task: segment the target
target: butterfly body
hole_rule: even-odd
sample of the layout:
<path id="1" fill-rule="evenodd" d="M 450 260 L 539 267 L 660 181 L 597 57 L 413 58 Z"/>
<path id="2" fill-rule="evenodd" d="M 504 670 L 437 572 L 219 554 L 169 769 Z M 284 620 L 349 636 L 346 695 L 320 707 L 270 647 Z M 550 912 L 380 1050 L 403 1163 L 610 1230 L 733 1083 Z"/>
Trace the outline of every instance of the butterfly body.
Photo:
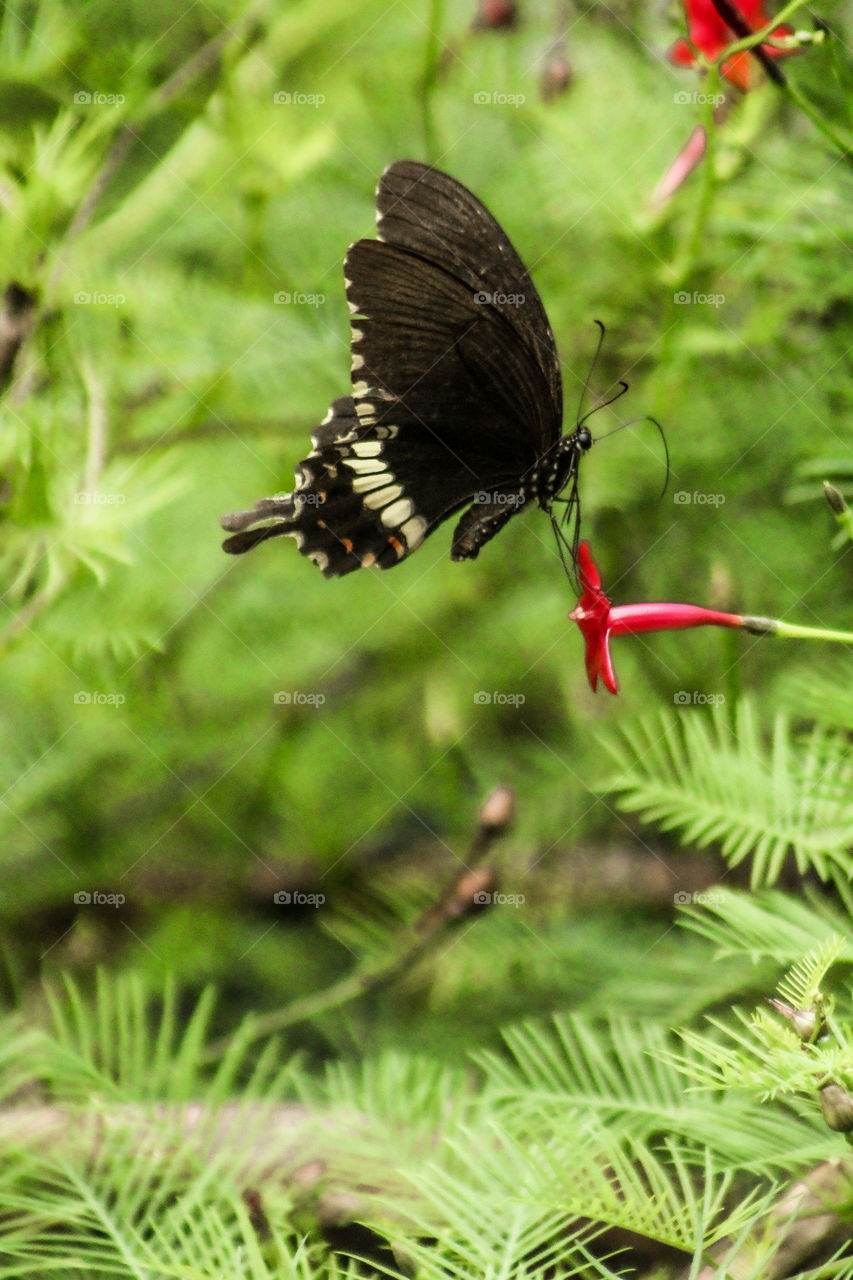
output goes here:
<path id="1" fill-rule="evenodd" d="M 416 162 L 398 161 L 383 174 L 377 193 L 378 238 L 351 244 L 345 259 L 346 292 L 351 315 L 352 391 L 334 402 L 325 421 L 312 432 L 312 452 L 297 466 L 294 492 L 260 500 L 252 510 L 223 517 L 222 523 L 233 535 L 222 545 L 237 555 L 272 536 L 289 535 L 329 578 L 366 566 L 391 567 L 413 552 L 440 523 L 466 507 L 453 535 L 451 555 L 454 560 L 473 558 L 515 513 L 534 501 L 546 511 L 567 486 L 576 509 L 577 464 L 592 441 L 584 425 L 562 437 L 562 384 L 555 342 L 538 294 L 518 255 L 495 219 L 467 189 L 446 174 Z"/>

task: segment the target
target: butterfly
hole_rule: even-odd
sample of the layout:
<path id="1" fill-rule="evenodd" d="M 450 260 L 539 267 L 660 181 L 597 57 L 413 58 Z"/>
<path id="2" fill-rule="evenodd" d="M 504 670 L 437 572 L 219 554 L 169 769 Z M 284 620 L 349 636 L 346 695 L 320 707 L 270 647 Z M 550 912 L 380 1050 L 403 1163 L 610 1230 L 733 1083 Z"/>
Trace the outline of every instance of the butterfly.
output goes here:
<path id="1" fill-rule="evenodd" d="M 346 253 L 344 273 L 351 320 L 352 394 L 334 400 L 326 418 L 311 434 L 313 449 L 297 466 L 295 491 L 259 500 L 251 510 L 224 515 L 220 524 L 233 535 L 223 542 L 224 551 L 239 555 L 271 537 L 290 536 L 327 577 L 341 576 L 364 566 L 392 567 L 408 557 L 438 525 L 465 507 L 452 536 L 451 559 L 473 559 L 518 510 L 535 501 L 550 516 L 559 540 L 575 560 L 579 533 L 578 467 L 593 438 L 581 418 L 570 434 L 562 435 L 562 383 L 556 344 L 542 303 L 528 273 L 501 226 L 473 194 L 448 174 L 419 162 L 399 160 L 384 170 L 377 191 L 377 240 L 358 239 Z M 574 538 L 568 540 L 552 513 L 553 502 L 566 503 L 564 524 L 575 518 Z"/>

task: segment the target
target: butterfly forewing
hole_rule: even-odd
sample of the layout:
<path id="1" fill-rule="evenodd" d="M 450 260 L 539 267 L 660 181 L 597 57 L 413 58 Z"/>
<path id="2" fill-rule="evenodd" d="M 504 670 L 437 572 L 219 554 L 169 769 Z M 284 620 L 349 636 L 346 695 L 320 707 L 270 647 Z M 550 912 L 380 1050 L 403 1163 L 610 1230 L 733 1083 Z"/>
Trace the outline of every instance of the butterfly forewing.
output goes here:
<path id="1" fill-rule="evenodd" d="M 504 229 L 472 193 L 444 172 L 420 163 L 404 160 L 393 163 L 383 174 L 377 190 L 377 233 L 380 240 L 400 246 L 446 269 L 475 294 L 514 300 L 498 303 L 523 347 L 542 373 L 550 403 L 550 436 L 540 442 L 542 453 L 559 435 L 562 418 L 562 385 L 558 355 L 548 319 L 534 284 Z"/>

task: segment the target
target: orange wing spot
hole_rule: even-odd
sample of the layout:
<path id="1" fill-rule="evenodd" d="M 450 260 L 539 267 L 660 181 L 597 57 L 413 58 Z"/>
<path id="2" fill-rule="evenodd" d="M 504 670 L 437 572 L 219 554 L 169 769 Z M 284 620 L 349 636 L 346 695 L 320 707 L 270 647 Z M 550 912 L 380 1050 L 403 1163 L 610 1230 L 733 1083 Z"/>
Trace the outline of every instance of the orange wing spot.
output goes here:
<path id="1" fill-rule="evenodd" d="M 327 495 L 326 491 L 322 490 L 317 490 L 317 497 L 320 503 L 325 503 L 327 499 Z"/>
<path id="2" fill-rule="evenodd" d="M 321 520 L 318 519 L 317 523 L 317 527 L 325 529 L 327 527 L 325 521 Z"/>
<path id="3" fill-rule="evenodd" d="M 351 553 L 353 549 L 353 543 L 351 539 L 346 538 L 341 539 L 343 547 L 344 547 L 347 553 Z"/>
<path id="4" fill-rule="evenodd" d="M 404 545 L 394 536 L 389 536 L 387 540 L 390 545 L 394 548 L 397 554 L 398 558 L 402 558 L 405 553 Z"/>

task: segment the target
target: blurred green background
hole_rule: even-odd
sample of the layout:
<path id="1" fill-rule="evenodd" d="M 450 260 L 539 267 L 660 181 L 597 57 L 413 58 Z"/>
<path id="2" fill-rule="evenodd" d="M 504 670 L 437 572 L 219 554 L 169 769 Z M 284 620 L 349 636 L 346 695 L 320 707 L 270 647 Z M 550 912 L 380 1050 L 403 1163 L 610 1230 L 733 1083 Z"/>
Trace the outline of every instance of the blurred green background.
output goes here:
<path id="1" fill-rule="evenodd" d="M 837 627 L 853 627 L 848 561 L 837 551 L 818 479 L 849 473 L 853 267 L 850 245 L 852 171 L 811 123 L 767 83 L 730 100 L 717 139 L 715 186 L 701 167 L 667 203 L 654 205 L 654 190 L 702 117 L 700 74 L 666 61 L 684 19 L 676 4 L 523 3 L 514 29 L 473 28 L 474 5 L 336 0 L 250 4 L 44 3 L 6 7 L 0 31 L 0 281 L 23 289 L 29 329 L 5 381 L 0 430 L 0 558 L 4 609 L 0 906 L 4 999 L 28 1001 L 39 973 L 107 966 L 176 973 L 187 988 L 217 980 L 231 1012 L 277 1006 L 342 974 L 402 915 L 426 906 L 463 864 L 482 797 L 499 782 L 516 788 L 518 821 L 501 847 L 501 886 L 528 902 L 486 915 L 381 1006 L 328 1023 L 327 1039 L 357 1037 L 360 1017 L 393 1040 L 417 1017 L 423 1043 L 478 1039 L 497 1021 L 540 1004 L 617 1009 L 629 974 L 634 1008 L 673 1002 L 638 961 L 649 949 L 677 975 L 691 944 L 669 938 L 672 892 L 696 888 L 680 852 L 596 795 L 607 766 L 599 734 L 659 705 L 704 716 L 703 701 L 752 690 L 769 725 L 781 683 L 816 663 L 793 647 L 712 630 L 620 640 L 614 646 L 621 696 L 588 690 L 568 582 L 544 516 L 533 511 L 513 520 L 475 563 L 449 562 L 450 524 L 396 570 L 328 581 L 285 540 L 233 562 L 221 553 L 218 516 L 288 486 L 311 429 L 349 384 L 348 323 L 340 265 L 349 242 L 373 232 L 375 182 L 397 157 L 431 160 L 473 189 L 507 230 L 537 284 L 559 343 L 570 429 L 603 321 L 608 335 L 591 390 L 599 396 L 625 377 L 631 393 L 589 421 L 596 437 L 633 418 L 638 422 L 594 447 L 581 468 L 584 527 L 614 600 L 675 599 Z M 785 72 L 839 121 L 850 104 L 829 74 L 830 50 L 820 46 L 785 62 Z M 613 849 L 664 867 L 663 889 L 649 895 L 627 874 L 614 890 L 588 869 Z M 543 95 L 542 80 L 558 57 L 571 66 L 563 91 Z M 321 909 L 275 904 L 280 890 L 324 895 Z M 851 6 L 830 2 L 826 12 L 843 39 Z M 667 492 L 662 441 L 644 414 L 662 423 L 672 463 Z M 75 901 L 79 894 L 124 895 L 123 905 Z M 275 304 L 277 292 L 315 300 Z"/>

